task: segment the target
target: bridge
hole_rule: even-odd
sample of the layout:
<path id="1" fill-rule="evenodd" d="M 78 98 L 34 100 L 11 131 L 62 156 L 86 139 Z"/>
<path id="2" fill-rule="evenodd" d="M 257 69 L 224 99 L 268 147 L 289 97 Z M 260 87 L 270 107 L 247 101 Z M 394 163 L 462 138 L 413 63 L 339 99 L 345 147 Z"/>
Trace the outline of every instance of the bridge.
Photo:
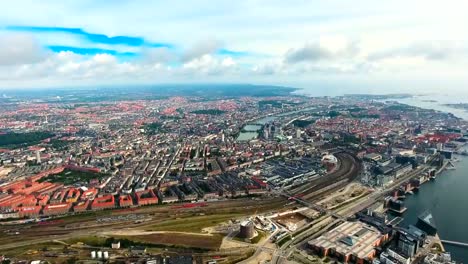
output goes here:
<path id="1" fill-rule="evenodd" d="M 453 245 L 465 247 L 468 247 L 468 243 L 464 242 L 455 241 L 447 240 L 439 240 L 443 243 Z"/>
<path id="2" fill-rule="evenodd" d="M 321 213 L 324 213 L 332 216 L 337 219 L 345 220 L 345 217 L 336 213 L 331 210 L 325 208 L 321 206 L 304 200 L 296 196 L 293 196 L 288 193 L 284 191 L 282 193 L 281 191 L 277 193 L 286 197 L 291 200 L 293 200 L 305 206 L 317 211 Z"/>

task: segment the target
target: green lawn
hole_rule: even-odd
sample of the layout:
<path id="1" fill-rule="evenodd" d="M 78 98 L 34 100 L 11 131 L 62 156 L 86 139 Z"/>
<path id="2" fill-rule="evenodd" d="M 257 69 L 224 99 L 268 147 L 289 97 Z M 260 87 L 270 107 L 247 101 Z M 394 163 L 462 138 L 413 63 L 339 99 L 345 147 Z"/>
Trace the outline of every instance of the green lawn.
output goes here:
<path id="1" fill-rule="evenodd" d="M 54 183 L 62 183 L 66 185 L 72 185 L 79 182 L 84 182 L 89 183 L 91 180 L 96 179 L 100 180 L 108 176 L 109 175 L 102 173 L 86 172 L 67 170 L 67 169 L 62 172 L 58 174 L 53 174 L 43 178 L 38 181 L 42 182 L 46 181 Z"/>

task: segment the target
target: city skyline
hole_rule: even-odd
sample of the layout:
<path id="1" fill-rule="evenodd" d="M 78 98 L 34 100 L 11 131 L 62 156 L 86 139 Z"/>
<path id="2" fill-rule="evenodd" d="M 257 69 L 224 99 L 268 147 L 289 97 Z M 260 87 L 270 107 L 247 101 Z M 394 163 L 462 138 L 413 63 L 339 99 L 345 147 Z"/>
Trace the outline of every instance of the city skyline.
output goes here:
<path id="1" fill-rule="evenodd" d="M 0 20 L 0 88 L 29 87 L 60 87 L 129 84 L 185 83 L 232 83 L 243 82 L 285 85 L 318 89 L 324 84 L 346 87 L 379 87 L 386 88 L 400 86 L 417 92 L 443 87 L 455 91 L 463 91 L 468 80 L 463 70 L 468 64 L 468 39 L 463 34 L 463 25 L 468 22 L 464 15 L 467 5 L 464 1 L 453 0 L 442 3 L 435 1 L 361 1 L 350 3 L 339 1 L 320 2 L 316 1 L 271 2 L 257 1 L 219 2 L 215 5 L 207 1 L 177 1 L 165 2 L 122 1 L 112 2 L 78 1 L 64 4 L 53 1 L 17 1 L 5 5 L 5 13 Z"/>

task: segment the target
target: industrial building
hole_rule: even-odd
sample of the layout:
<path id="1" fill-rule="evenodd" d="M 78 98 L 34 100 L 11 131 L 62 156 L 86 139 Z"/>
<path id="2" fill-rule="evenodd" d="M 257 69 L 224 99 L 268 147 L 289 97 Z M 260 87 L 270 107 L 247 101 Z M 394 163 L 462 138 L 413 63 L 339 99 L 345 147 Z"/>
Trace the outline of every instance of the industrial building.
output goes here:
<path id="1" fill-rule="evenodd" d="M 359 221 L 353 222 L 347 221 L 319 237 L 308 242 L 309 247 L 321 256 L 329 256 L 345 263 L 363 263 L 367 260 L 371 260 L 375 257 L 376 253 L 375 247 L 379 246 L 388 239 L 388 234 L 383 235 L 378 229 L 374 227 Z"/>

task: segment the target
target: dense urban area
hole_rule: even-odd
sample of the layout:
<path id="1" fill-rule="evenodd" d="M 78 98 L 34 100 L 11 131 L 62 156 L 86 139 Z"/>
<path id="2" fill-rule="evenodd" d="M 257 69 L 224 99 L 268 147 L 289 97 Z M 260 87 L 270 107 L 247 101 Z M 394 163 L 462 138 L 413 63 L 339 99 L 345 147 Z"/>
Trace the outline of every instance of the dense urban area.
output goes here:
<path id="1" fill-rule="evenodd" d="M 39 93 L 4 93 L 0 100 L 0 259 L 5 263 L 320 263 L 425 264 L 456 263 L 444 248 L 444 243 L 463 244 L 462 242 L 441 240 L 431 212 L 424 212 L 413 225 L 403 225 L 406 196 L 413 195 L 429 181 L 437 181 L 440 171 L 453 169 L 459 156 L 468 154 L 462 149 L 468 139 L 468 123 L 452 115 L 398 103 L 396 99 L 411 95 L 350 95 L 335 97 L 308 97 L 296 95 L 292 88 L 249 86 L 245 87 L 200 87 L 154 92 L 149 89 L 127 92 L 123 90 L 64 90 Z"/>

